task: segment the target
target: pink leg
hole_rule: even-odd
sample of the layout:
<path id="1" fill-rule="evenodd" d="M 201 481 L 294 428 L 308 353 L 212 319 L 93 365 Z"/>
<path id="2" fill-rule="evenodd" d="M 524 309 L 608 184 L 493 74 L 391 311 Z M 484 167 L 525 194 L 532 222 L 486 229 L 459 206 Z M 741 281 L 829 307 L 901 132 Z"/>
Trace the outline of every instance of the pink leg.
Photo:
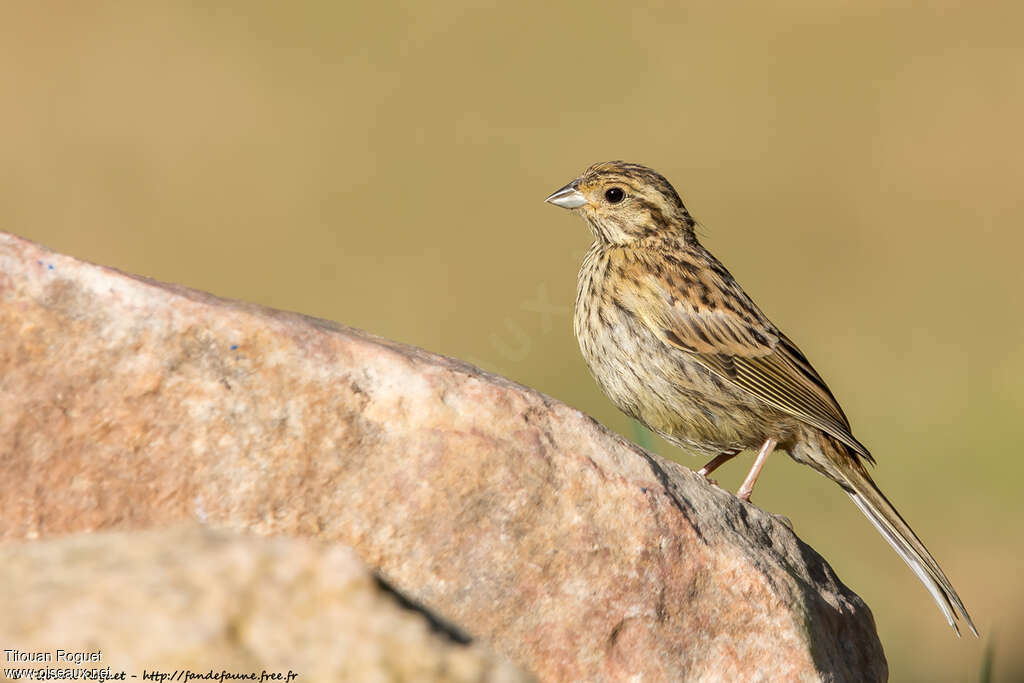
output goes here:
<path id="1" fill-rule="evenodd" d="M 707 478 L 709 474 L 722 465 L 736 456 L 740 451 L 726 451 L 712 459 L 702 468 L 697 472 L 701 476 Z"/>
<path id="2" fill-rule="evenodd" d="M 773 438 L 768 438 L 764 443 L 761 448 L 752 467 L 743 483 L 737 492 L 737 497 L 745 501 L 749 501 L 755 484 L 766 459 L 773 450 L 777 444 L 777 440 Z"/>

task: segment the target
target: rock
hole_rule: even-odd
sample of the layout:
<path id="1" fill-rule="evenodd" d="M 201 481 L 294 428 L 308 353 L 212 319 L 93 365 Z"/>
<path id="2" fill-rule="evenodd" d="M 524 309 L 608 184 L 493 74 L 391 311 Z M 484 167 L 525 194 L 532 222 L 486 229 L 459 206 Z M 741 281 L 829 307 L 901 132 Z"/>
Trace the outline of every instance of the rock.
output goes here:
<path id="1" fill-rule="evenodd" d="M 435 629 L 421 613 L 403 608 L 393 595 L 383 589 L 350 549 L 298 539 L 247 537 L 189 527 L 170 530 L 91 534 L 0 546 L 0 601 L 6 607 L 0 637 L 5 649 L 51 653 L 53 661 L 42 665 L 57 668 L 106 668 L 141 676 L 144 670 L 171 673 L 180 668 L 201 674 L 206 672 L 299 674 L 294 683 L 312 680 L 381 681 L 525 681 L 531 678 L 478 645 L 461 644 Z M 72 652 L 102 652 L 100 661 L 71 666 L 57 658 L 56 648 Z M 5 658 L 4 667 L 23 667 L 22 663 Z"/>
<path id="2" fill-rule="evenodd" d="M 708 484 L 691 471 L 633 446 L 562 403 L 463 363 L 324 321 L 241 303 L 84 263 L 0 233 L 0 480 L 18 484 L 0 487 L 0 539 L 29 539 L 99 529 L 133 530 L 187 521 L 269 535 L 304 536 L 348 545 L 395 587 L 545 680 L 616 680 L 636 675 L 647 680 L 885 680 L 887 667 L 870 612 L 818 555 L 771 515 Z"/>

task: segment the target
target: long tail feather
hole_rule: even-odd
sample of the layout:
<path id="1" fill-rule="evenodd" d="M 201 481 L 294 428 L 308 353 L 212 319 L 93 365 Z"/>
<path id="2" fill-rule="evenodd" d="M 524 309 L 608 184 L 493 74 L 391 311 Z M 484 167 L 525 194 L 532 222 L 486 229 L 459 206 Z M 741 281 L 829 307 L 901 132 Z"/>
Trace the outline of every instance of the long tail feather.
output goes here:
<path id="1" fill-rule="evenodd" d="M 833 459 L 833 463 L 840 472 L 843 479 L 839 482 L 853 501 L 906 563 L 928 590 L 958 637 L 960 632 L 957 620 L 962 617 L 973 634 L 978 637 L 978 632 L 963 603 L 949 580 L 936 561 L 911 528 L 875 484 L 864 467 L 853 454 L 844 453 Z"/>

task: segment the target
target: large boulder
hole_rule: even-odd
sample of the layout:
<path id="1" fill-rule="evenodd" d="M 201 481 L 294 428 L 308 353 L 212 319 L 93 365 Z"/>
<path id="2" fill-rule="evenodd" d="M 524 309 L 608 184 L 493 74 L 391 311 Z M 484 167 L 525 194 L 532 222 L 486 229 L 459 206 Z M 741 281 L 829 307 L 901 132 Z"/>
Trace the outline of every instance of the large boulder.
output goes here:
<path id="1" fill-rule="evenodd" d="M 88 264 L 0 233 L 0 482 L 0 538 L 11 540 L 103 529 L 134 530 L 187 521 L 266 535 L 304 536 L 347 545 L 395 587 L 545 680 L 616 680 L 638 675 L 645 680 L 885 680 L 887 668 L 870 612 L 816 553 L 773 516 L 711 485 L 687 469 L 641 450 L 555 399 L 463 363 L 328 322 L 217 297 Z"/>

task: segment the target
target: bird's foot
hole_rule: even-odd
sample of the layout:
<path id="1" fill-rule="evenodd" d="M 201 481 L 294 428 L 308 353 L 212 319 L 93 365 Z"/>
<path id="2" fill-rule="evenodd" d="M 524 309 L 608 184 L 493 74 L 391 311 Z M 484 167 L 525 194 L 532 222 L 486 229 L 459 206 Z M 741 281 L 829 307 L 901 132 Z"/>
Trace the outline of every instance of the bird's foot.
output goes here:
<path id="1" fill-rule="evenodd" d="M 740 452 L 737 450 L 729 450 L 715 457 L 696 473 L 715 486 L 719 486 L 717 481 L 708 477 L 712 472 Z"/>
<path id="2" fill-rule="evenodd" d="M 716 487 L 720 487 L 719 483 L 714 479 L 710 477 L 708 472 L 705 471 L 705 469 L 701 469 L 696 473 L 700 476 L 705 480 L 711 484 Z"/>
<path id="3" fill-rule="evenodd" d="M 777 440 L 773 438 L 768 438 L 764 443 L 761 448 L 749 473 L 737 492 L 737 497 L 746 502 L 749 502 L 756 482 L 765 461 L 768 456 L 774 449 L 777 444 Z"/>

